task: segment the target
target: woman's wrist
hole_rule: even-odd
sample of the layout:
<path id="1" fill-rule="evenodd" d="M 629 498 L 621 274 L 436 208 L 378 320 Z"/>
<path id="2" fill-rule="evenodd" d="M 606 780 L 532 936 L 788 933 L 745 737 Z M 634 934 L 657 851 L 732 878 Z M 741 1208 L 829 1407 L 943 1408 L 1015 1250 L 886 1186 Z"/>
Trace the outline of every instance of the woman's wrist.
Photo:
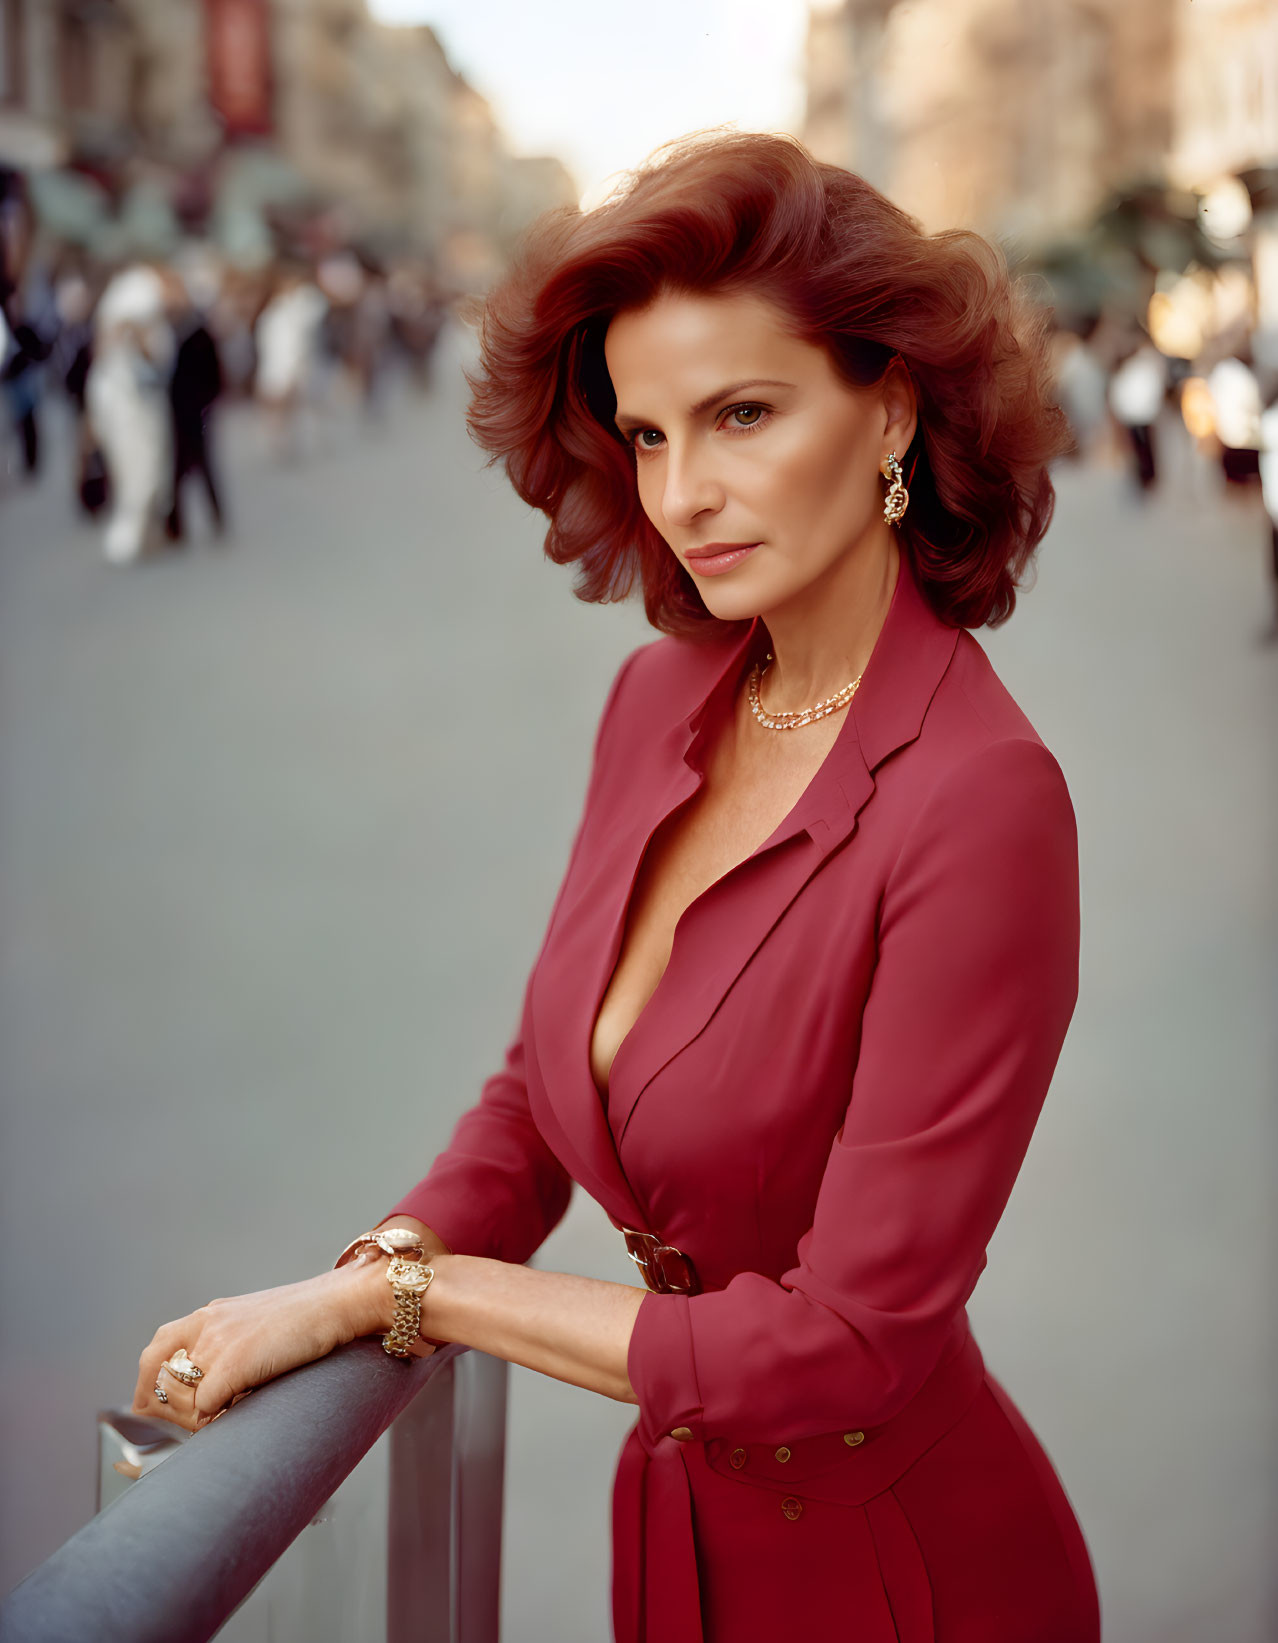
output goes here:
<path id="1" fill-rule="evenodd" d="M 362 1252 L 334 1275 L 346 1279 L 345 1312 L 351 1327 L 351 1338 L 367 1335 L 385 1335 L 391 1330 L 395 1307 L 394 1292 L 387 1276 L 390 1261 L 379 1253 Z M 428 1315 L 430 1290 L 429 1285 L 422 1297 L 422 1327 L 420 1333 L 425 1345 L 430 1339 L 424 1324 Z M 426 1256 L 424 1263 L 439 1271 L 448 1260 L 448 1254 Z"/>
<path id="2" fill-rule="evenodd" d="M 386 1332 L 390 1328 L 393 1312 L 394 1297 L 386 1278 L 388 1260 L 378 1253 L 374 1258 L 362 1252 L 332 1275 L 340 1284 L 339 1308 L 346 1327 L 346 1339 Z"/>

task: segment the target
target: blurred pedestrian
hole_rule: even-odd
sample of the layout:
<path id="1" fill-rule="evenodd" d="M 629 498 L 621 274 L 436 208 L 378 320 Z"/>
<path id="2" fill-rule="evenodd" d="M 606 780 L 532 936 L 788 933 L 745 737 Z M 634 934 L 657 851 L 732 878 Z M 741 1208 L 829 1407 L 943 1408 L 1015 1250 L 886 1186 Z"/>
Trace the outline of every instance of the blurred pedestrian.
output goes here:
<path id="1" fill-rule="evenodd" d="M 1167 361 L 1147 336 L 1117 367 L 1110 378 L 1108 396 L 1110 410 L 1124 431 L 1131 451 L 1138 494 L 1144 495 L 1155 486 L 1157 475 L 1155 425 L 1165 400 L 1167 385 Z"/>
<path id="2" fill-rule="evenodd" d="M 113 500 L 102 547 L 107 561 L 114 564 L 133 562 L 147 551 L 162 508 L 168 501 L 172 456 L 168 386 L 174 351 L 173 332 L 167 318 L 165 282 L 154 267 L 138 265 L 116 273 L 104 290 L 97 309 L 93 358 L 86 387 L 86 401 L 92 428 L 104 454 Z"/>
<path id="3" fill-rule="evenodd" d="M 171 507 L 165 523 L 166 537 L 175 544 L 183 542 L 182 488 L 188 478 L 198 478 L 204 485 L 215 535 L 224 535 L 225 522 L 212 459 L 211 412 L 224 387 L 218 348 L 203 312 L 194 304 L 187 285 L 175 274 L 167 276 L 170 320 L 174 327 L 175 345 L 174 362 L 168 388 L 172 419 L 171 433 L 173 457 Z"/>
<path id="4" fill-rule="evenodd" d="M 299 455 L 297 427 L 299 412 L 310 400 L 319 356 L 320 333 L 329 301 L 302 267 L 288 266 L 278 274 L 273 291 L 257 321 L 254 333 L 257 353 L 256 394 L 266 414 L 277 458 L 291 459 Z"/>
<path id="5" fill-rule="evenodd" d="M 1098 321 L 1093 318 L 1081 322 L 1077 328 L 1062 329 L 1056 336 L 1054 353 L 1057 397 L 1075 436 L 1075 448 L 1070 454 L 1073 459 L 1085 462 L 1090 460 L 1105 429 L 1106 403 L 1106 376 L 1104 367 L 1090 343 Z"/>
<path id="6" fill-rule="evenodd" d="M 0 384 L 12 424 L 21 448 L 23 472 L 31 479 L 38 472 L 40 451 L 38 414 L 42 397 L 43 381 L 42 365 L 49 355 L 50 343 L 24 316 L 19 302 L 14 298 L 8 305 L 0 304 L 5 319 L 4 356 L 0 360 Z"/>
<path id="7" fill-rule="evenodd" d="M 51 291 L 32 264 L 31 251 L 34 238 L 34 217 L 25 176 L 15 168 L 0 165 L 0 391 L 21 450 L 22 469 L 27 478 L 35 476 L 39 465 L 39 408 L 43 384 L 42 366 L 49 356 L 57 326 Z"/>
<path id="8" fill-rule="evenodd" d="M 359 325 L 358 310 L 367 279 L 364 264 L 352 249 L 344 247 L 326 254 L 318 263 L 315 272 L 316 281 L 328 304 L 322 327 L 322 345 L 327 372 L 326 401 L 331 407 L 347 406 L 361 402 L 363 390 L 356 361 L 359 347 L 357 334 Z"/>
<path id="9" fill-rule="evenodd" d="M 73 414 L 72 488 L 77 507 L 88 516 L 96 516 L 107 503 L 106 463 L 87 414 L 86 393 L 93 348 L 93 291 L 84 274 L 75 270 L 62 274 L 54 289 L 60 326 L 50 363 L 62 385 Z"/>
<path id="10" fill-rule="evenodd" d="M 403 263 L 393 270 L 387 282 L 387 300 L 393 339 L 402 357 L 407 361 L 413 382 L 419 389 L 429 387 L 432 358 L 447 312 L 443 298 L 426 270 L 411 263 Z"/>
<path id="11" fill-rule="evenodd" d="M 57 336 L 58 320 L 52 287 L 39 267 L 28 269 L 23 284 L 0 295 L 0 310 L 4 311 L 7 333 L 6 356 L 0 364 L 0 384 L 22 452 L 23 470 L 28 478 L 36 476 L 40 462 L 39 416 L 44 390 L 45 368 Z"/>
<path id="12" fill-rule="evenodd" d="M 1207 384 L 1214 403 L 1216 432 L 1221 448 L 1221 463 L 1226 484 L 1234 486 L 1247 486 L 1258 482 L 1260 471 L 1260 428 L 1261 398 L 1249 348 L 1244 343 L 1216 363 L 1207 377 Z"/>
<path id="13" fill-rule="evenodd" d="M 1259 448 L 1258 459 L 1262 499 L 1269 527 L 1271 587 L 1273 606 L 1271 624 L 1262 636 L 1264 643 L 1278 642 L 1278 372 L 1270 382 L 1267 400 L 1258 417 Z"/>
<path id="14" fill-rule="evenodd" d="M 256 366 L 255 321 L 269 297 L 272 279 L 268 274 L 229 267 L 220 272 L 216 294 L 205 307 L 210 330 L 218 347 L 223 379 L 223 397 L 253 397 Z"/>
<path id="15" fill-rule="evenodd" d="M 375 414 L 381 406 L 378 394 L 391 333 L 391 316 L 385 279 L 378 270 L 366 268 L 364 280 L 353 309 L 348 365 L 360 405 L 366 414 Z"/>
<path id="16" fill-rule="evenodd" d="M 16 344 L 6 318 L 3 303 L 0 301 L 0 380 L 2 380 L 4 369 L 16 348 Z M 5 438 L 0 438 L 0 481 L 7 477 L 8 463 Z M 0 428 L 0 435 L 4 430 Z"/>
<path id="17" fill-rule="evenodd" d="M 1204 376 L 1190 373 L 1181 378 L 1173 393 L 1173 402 L 1179 412 L 1181 441 L 1187 459 L 1180 463 L 1177 475 L 1178 493 L 1186 501 L 1210 506 L 1216 503 L 1218 494 L 1216 475 L 1220 446 L 1215 432 L 1215 407 Z"/>

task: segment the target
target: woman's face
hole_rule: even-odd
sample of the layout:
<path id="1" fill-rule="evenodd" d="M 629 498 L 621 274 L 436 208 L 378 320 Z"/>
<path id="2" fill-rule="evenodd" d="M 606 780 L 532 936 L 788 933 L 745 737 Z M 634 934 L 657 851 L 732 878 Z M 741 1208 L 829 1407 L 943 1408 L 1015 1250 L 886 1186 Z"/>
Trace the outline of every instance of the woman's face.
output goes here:
<path id="1" fill-rule="evenodd" d="M 907 377 L 894 371 L 878 389 L 851 388 L 837 374 L 824 348 L 793 336 L 776 305 L 754 293 L 689 294 L 666 291 L 645 308 L 618 312 L 606 332 L 605 357 L 617 400 L 616 424 L 633 446 L 639 497 L 648 519 L 692 575 L 709 611 L 725 620 L 766 613 L 805 595 L 819 596 L 866 543 L 891 544 L 883 519 L 882 458 L 892 449 L 902 457 L 914 433 L 915 409 Z M 699 566 L 694 551 L 712 544 L 755 546 L 716 575 Z"/>

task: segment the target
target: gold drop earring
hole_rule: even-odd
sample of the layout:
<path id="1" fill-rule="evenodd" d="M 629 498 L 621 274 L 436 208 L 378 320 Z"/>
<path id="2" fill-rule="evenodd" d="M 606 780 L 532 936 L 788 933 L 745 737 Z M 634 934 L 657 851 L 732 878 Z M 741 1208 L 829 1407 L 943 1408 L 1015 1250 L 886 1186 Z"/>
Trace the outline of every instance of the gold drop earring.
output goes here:
<path id="1" fill-rule="evenodd" d="M 891 478 L 891 484 L 885 496 L 884 509 L 884 518 L 887 523 L 894 524 L 904 516 L 909 500 L 909 494 L 903 480 L 902 468 L 895 452 L 890 452 L 884 460 L 883 475 Z"/>

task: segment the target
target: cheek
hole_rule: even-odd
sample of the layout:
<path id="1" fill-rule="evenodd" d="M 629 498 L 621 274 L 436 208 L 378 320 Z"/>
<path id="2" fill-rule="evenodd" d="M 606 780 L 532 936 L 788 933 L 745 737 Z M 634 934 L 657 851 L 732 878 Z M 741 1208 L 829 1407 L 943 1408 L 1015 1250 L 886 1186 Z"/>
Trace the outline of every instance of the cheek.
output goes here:
<path id="1" fill-rule="evenodd" d="M 864 463 L 859 463 L 849 440 L 827 438 L 795 437 L 775 446 L 771 461 L 758 467 L 751 481 L 758 501 L 780 525 L 807 530 L 834 521 L 845 527 L 853 519 L 859 520 L 874 497 L 860 473 Z"/>
<path id="2" fill-rule="evenodd" d="M 657 464 L 636 459 L 635 466 L 635 482 L 639 503 L 648 520 L 661 533 L 663 523 L 660 509 L 661 497 L 661 483 L 655 470 Z"/>

